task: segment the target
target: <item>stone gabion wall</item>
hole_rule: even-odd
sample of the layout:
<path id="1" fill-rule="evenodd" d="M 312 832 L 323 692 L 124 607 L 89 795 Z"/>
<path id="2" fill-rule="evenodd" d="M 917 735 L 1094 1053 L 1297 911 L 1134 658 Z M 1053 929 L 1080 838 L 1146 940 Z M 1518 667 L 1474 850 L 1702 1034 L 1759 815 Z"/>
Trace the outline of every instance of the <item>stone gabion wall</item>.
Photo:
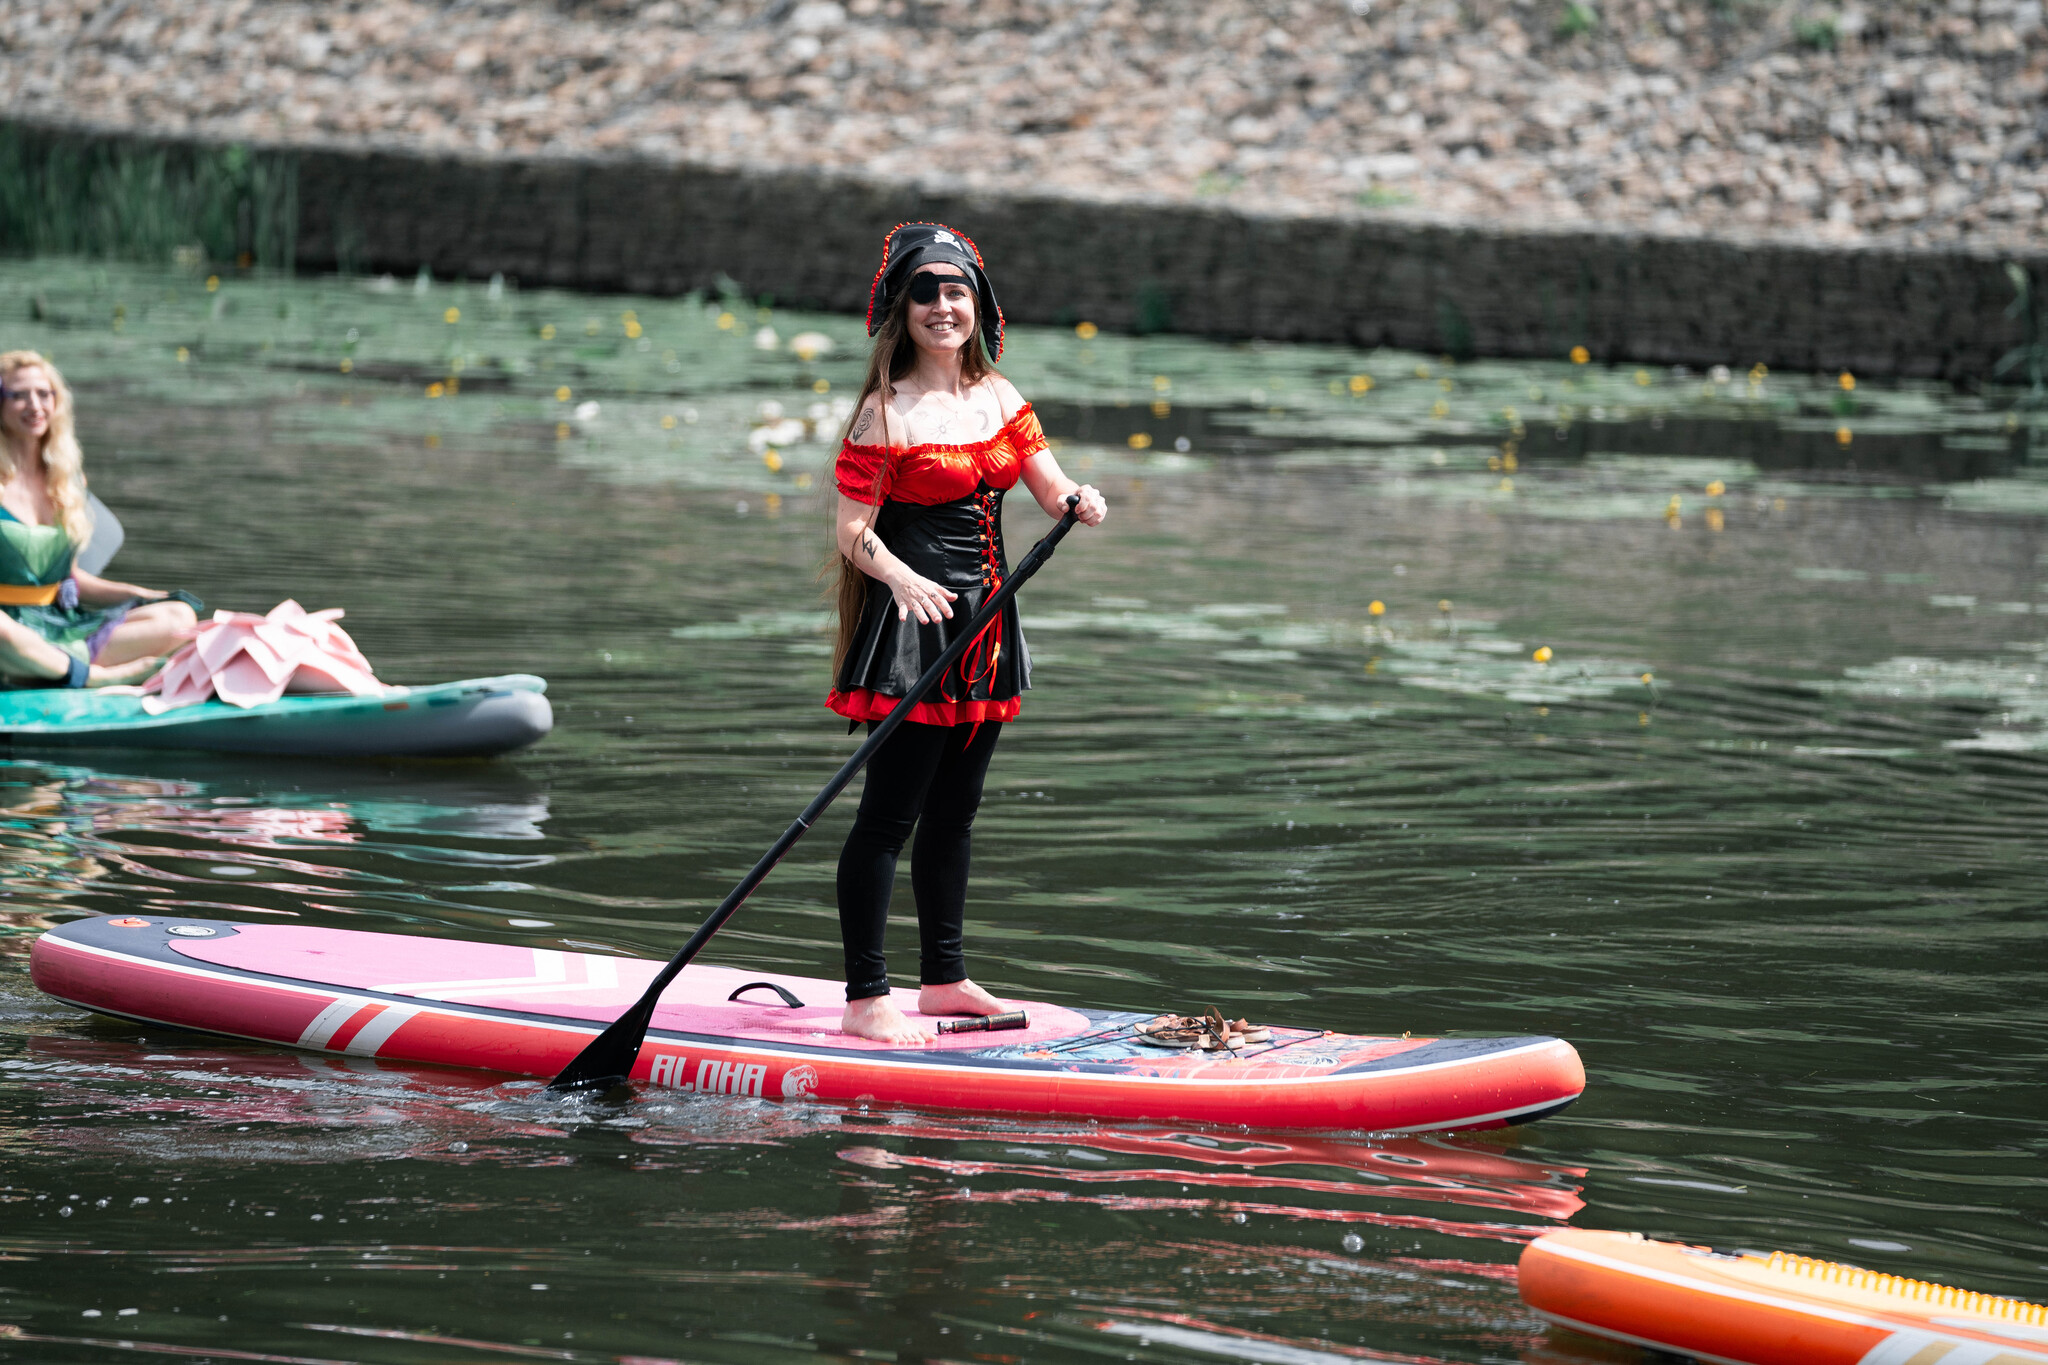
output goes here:
<path id="1" fill-rule="evenodd" d="M 988 259 L 1008 316 L 1017 321 L 1411 348 L 1462 355 L 1559 356 L 1582 344 L 1600 359 L 1704 366 L 1718 364 L 1983 380 L 2025 336 L 2023 319 L 2006 316 L 2015 296 L 2008 261 L 2048 285 L 2048 251 L 2015 256 L 1959 247 L 1870 247 L 1635 232 L 1270 215 L 1189 204 L 1095 204 L 1048 196 L 936 193 L 812 171 L 756 173 L 619 159 L 449 156 L 300 146 L 258 150 L 276 183 L 280 164 L 294 175 L 297 268 L 384 270 L 482 278 L 497 272 L 524 284 L 668 294 L 715 287 L 723 277 L 784 304 L 859 311 L 887 228 L 904 220 L 943 220 L 974 237 Z M 109 145 L 143 153 L 155 144 L 121 134 L 9 127 L 15 161 L 23 165 Z"/>

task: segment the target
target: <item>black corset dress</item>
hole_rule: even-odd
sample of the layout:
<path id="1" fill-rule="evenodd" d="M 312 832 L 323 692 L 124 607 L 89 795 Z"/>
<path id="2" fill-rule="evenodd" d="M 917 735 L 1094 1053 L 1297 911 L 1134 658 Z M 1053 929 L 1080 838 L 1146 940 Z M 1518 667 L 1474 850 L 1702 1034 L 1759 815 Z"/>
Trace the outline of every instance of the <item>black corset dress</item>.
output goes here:
<path id="1" fill-rule="evenodd" d="M 892 593 L 881 581 L 869 578 L 864 609 L 827 705 L 856 721 L 885 717 L 933 661 L 961 634 L 987 597 L 1005 580 L 1008 570 L 1001 533 L 1002 492 L 983 482 L 967 497 L 929 505 L 891 501 L 883 504 L 874 526 L 882 542 L 913 571 L 957 593 L 952 618 L 930 623 L 899 619 Z M 1012 599 L 911 714 L 911 721 L 946 725 L 1012 719 L 1018 712 L 1021 693 L 1030 687 L 1030 665 L 1016 604 Z"/>

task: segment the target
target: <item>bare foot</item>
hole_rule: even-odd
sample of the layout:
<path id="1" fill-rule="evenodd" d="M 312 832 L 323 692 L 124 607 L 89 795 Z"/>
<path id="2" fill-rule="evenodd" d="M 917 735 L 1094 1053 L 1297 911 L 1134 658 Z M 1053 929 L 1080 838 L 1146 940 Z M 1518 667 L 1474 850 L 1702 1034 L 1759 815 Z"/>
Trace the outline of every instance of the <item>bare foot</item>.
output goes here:
<path id="1" fill-rule="evenodd" d="M 156 656 L 109 666 L 93 665 L 89 669 L 87 685 L 92 688 L 138 684 L 150 678 L 168 662 L 167 656 Z"/>
<path id="2" fill-rule="evenodd" d="M 919 1012 L 928 1015 L 961 1015 L 990 1016 L 1006 1012 L 1011 1007 L 999 1001 L 969 979 L 947 984 L 921 986 L 919 997 Z"/>
<path id="3" fill-rule="evenodd" d="M 855 1036 L 906 1047 L 928 1045 L 934 1041 L 934 1035 L 912 1023 L 888 995 L 847 1002 L 842 1016 L 841 1031 Z"/>

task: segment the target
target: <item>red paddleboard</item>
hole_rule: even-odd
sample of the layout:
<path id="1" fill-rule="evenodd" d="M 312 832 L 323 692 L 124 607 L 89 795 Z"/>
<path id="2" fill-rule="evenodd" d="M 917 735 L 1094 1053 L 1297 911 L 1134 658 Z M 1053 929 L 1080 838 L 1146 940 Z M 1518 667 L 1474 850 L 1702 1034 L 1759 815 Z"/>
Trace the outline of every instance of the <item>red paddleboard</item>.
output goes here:
<path id="1" fill-rule="evenodd" d="M 1226 1124 L 1271 1129 L 1435 1130 L 1496 1127 L 1537 1119 L 1570 1105 L 1584 1089 L 1584 1068 L 1571 1045 L 1550 1037 L 1451 1039 L 1358 1036 L 1276 1026 L 1269 1041 L 1222 1053 L 1165 1050 L 1140 1042 L 1134 1028 L 1153 1015 L 1017 1001 L 1030 1018 L 1024 1031 L 943 1035 L 927 1047 L 900 1049 L 839 1033 L 844 988 L 837 982 L 693 964 L 665 991 L 631 1075 L 637 1083 L 697 1093 L 1077 1117 Z M 43 934 L 31 949 L 32 980 L 47 995 L 90 1010 L 133 1020 L 329 1052 L 551 1077 L 640 995 L 662 964 L 648 960 L 548 949 L 268 923 L 127 916 L 76 921 Z M 801 1003 L 792 1008 L 765 987 L 727 998 L 749 982 L 779 986 Z M 915 991 L 898 991 L 904 1013 L 918 1020 Z"/>

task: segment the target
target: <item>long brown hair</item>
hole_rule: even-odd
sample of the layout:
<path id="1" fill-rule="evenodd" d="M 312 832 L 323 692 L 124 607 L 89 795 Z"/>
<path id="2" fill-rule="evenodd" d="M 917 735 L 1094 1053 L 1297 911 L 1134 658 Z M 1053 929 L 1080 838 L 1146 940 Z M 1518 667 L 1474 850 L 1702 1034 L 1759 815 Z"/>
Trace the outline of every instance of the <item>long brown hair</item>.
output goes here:
<path id="1" fill-rule="evenodd" d="M 878 441 L 889 453 L 873 485 L 873 508 L 877 516 L 895 467 L 898 450 L 890 436 L 891 403 L 895 382 L 909 373 L 916 363 L 917 351 L 908 329 L 909 293 L 904 290 L 877 330 L 859 397 L 842 431 L 842 443 L 851 439 L 853 423 L 871 396 L 875 398 L 881 422 Z M 832 509 L 833 541 L 825 572 L 832 577 L 836 619 L 833 672 L 836 681 L 852 643 L 868 594 L 869 577 L 837 549 L 837 499 L 826 499 Z M 971 386 L 996 373 L 985 343 L 981 303 L 978 294 L 975 300 L 975 326 L 962 355 L 962 382 Z M 972 280 L 962 280 L 973 292 Z"/>
<path id="2" fill-rule="evenodd" d="M 87 497 L 82 452 L 75 435 L 74 404 L 72 394 L 62 375 L 50 361 L 35 351 L 17 350 L 0 354 L 0 388 L 19 370 L 38 366 L 47 373 L 55 401 L 48 430 L 41 443 L 41 471 L 49 499 L 57 513 L 58 521 L 75 550 L 82 551 L 91 538 L 95 522 Z M 11 478 L 14 472 L 11 453 L 0 443 L 0 479 Z"/>

